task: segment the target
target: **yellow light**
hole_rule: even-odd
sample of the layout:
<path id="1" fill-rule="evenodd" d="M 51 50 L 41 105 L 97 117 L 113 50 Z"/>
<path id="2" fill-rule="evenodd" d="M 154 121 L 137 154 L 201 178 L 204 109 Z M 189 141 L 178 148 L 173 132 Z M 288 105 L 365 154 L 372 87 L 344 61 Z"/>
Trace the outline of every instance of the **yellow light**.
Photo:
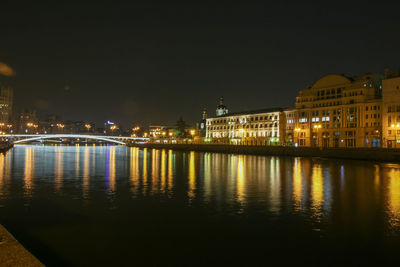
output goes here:
<path id="1" fill-rule="evenodd" d="M 191 130 L 190 133 L 191 135 L 195 135 L 195 130 Z"/>

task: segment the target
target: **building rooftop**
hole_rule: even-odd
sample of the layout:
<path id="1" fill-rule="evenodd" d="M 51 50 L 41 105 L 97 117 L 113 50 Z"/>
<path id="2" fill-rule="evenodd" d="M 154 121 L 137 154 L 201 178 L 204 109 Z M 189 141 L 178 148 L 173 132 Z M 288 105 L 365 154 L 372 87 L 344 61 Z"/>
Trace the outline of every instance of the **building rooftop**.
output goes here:
<path id="1" fill-rule="evenodd" d="M 229 113 L 224 115 L 213 117 L 208 118 L 218 118 L 234 116 L 242 115 L 257 114 L 267 113 L 274 112 L 281 112 L 286 109 L 285 108 L 281 108 L 277 107 L 278 108 L 269 108 L 246 111 L 244 111 Z"/>

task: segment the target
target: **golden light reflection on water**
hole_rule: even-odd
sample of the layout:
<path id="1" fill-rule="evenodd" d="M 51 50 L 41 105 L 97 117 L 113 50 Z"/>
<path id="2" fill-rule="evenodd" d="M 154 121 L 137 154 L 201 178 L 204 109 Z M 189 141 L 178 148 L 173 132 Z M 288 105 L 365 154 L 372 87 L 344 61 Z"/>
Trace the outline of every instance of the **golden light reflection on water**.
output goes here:
<path id="1" fill-rule="evenodd" d="M 270 191 L 270 210 L 273 212 L 279 212 L 281 207 L 280 208 L 281 202 L 281 179 L 280 170 L 279 166 L 280 166 L 279 158 L 275 157 L 271 157 L 269 165 L 270 171 L 269 179 L 270 183 L 269 185 Z"/>
<path id="2" fill-rule="evenodd" d="M 298 211 L 302 209 L 302 200 L 303 180 L 301 163 L 301 159 L 299 158 L 295 158 L 293 164 L 292 184 L 293 188 L 293 194 L 294 208 L 297 212 Z"/>
<path id="3" fill-rule="evenodd" d="M 3 153 L 0 153 L 0 198 L 1 198 L 5 195 L 6 191 L 5 189 L 6 185 L 5 178 L 4 172 L 5 173 L 4 163 L 4 159 L 5 157 Z"/>
<path id="4" fill-rule="evenodd" d="M 313 167 L 311 181 L 311 193 L 312 207 L 311 207 L 313 211 L 315 216 L 320 217 L 322 214 L 322 207 L 324 199 L 323 198 L 323 191 L 324 187 L 323 183 L 322 168 L 320 165 L 316 164 Z"/>
<path id="5" fill-rule="evenodd" d="M 237 158 L 237 180 L 236 178 L 237 184 L 236 182 L 237 201 L 242 204 L 244 203 L 245 199 L 245 180 L 244 161 L 244 156 L 242 155 L 238 155 Z"/>
<path id="6" fill-rule="evenodd" d="M 142 185 L 143 193 L 145 196 L 147 189 L 147 148 L 144 148 L 143 151 L 143 164 L 142 181 Z"/>
<path id="7" fill-rule="evenodd" d="M 204 190 L 203 188 L 204 193 L 204 197 L 205 201 L 210 201 L 212 191 L 211 176 L 211 154 L 209 153 L 205 153 L 204 156 Z"/>
<path id="8" fill-rule="evenodd" d="M 89 191 L 90 175 L 90 150 L 88 146 L 86 146 L 84 152 L 84 164 L 83 169 L 84 167 L 83 174 L 83 198 L 86 199 L 88 198 Z"/>
<path id="9" fill-rule="evenodd" d="M 130 171 L 131 191 L 134 196 L 136 194 L 139 187 L 140 180 L 139 173 L 139 148 L 130 147 Z"/>
<path id="10" fill-rule="evenodd" d="M 195 152 L 191 151 L 189 155 L 189 166 L 188 185 L 188 195 L 189 199 L 193 199 L 195 196 L 196 184 L 195 159 Z"/>
<path id="11" fill-rule="evenodd" d="M 104 189 L 104 176 L 106 180 L 106 190 L 101 191 L 104 196 L 115 196 L 118 186 L 118 195 L 128 191 L 128 195 L 136 198 L 158 195 L 168 198 L 185 197 L 184 203 L 188 198 L 190 205 L 202 202 L 220 207 L 227 206 L 239 213 L 248 211 L 255 207 L 275 217 L 290 211 L 297 215 L 307 216 L 309 222 L 317 223 L 329 220 L 332 214 L 341 220 L 348 220 L 349 215 L 353 219 L 357 216 L 367 221 L 375 220 L 373 210 L 384 209 L 384 223 L 399 230 L 400 224 L 400 165 L 354 163 L 343 161 L 339 163 L 307 158 L 286 158 L 190 152 L 186 154 L 169 150 L 142 150 L 133 147 L 129 148 L 106 146 L 96 148 L 91 146 L 66 148 L 62 146 L 42 147 L 26 146 L 18 149 L 18 162 L 12 156 L 14 152 L 10 152 L 7 157 L 0 153 L 0 207 L 11 193 L 6 190 L 12 190 L 10 183 L 19 184 L 19 192 L 23 192 L 24 199 L 36 197 L 39 187 L 41 177 L 54 177 L 50 184 L 46 182 L 56 194 L 62 190 L 64 197 L 71 190 L 78 188 L 78 198 L 87 199 L 94 194 L 90 192 L 100 183 Z M 24 180 L 10 179 L 14 172 Z M 124 179 L 127 179 L 129 188 L 123 189 Z M 39 166 L 47 166 L 48 170 L 44 171 Z M 41 149 L 46 149 L 45 153 L 37 153 Z M 369 229 L 370 225 L 365 224 L 365 229 Z M 97 156 L 97 169 L 94 163 Z M 331 207 L 340 207 L 336 211 Z M 74 175 L 81 175 L 74 180 Z"/>
<path id="12" fill-rule="evenodd" d="M 107 151 L 108 155 L 108 162 L 106 162 L 106 166 L 108 166 L 108 173 L 106 174 L 107 176 L 106 178 L 108 182 L 108 194 L 110 197 L 114 197 L 116 192 L 116 168 L 115 163 L 116 165 L 115 152 L 115 148 L 114 146 L 110 146 Z"/>
<path id="13" fill-rule="evenodd" d="M 168 188 L 171 189 L 172 189 L 173 185 L 173 162 L 175 155 L 173 155 L 173 151 L 171 150 L 169 150 L 168 155 Z"/>
<path id="14" fill-rule="evenodd" d="M 164 148 L 161 152 L 161 192 L 165 192 L 166 186 L 166 154 Z"/>
<path id="15" fill-rule="evenodd" d="M 389 222 L 392 227 L 399 227 L 400 225 L 400 169 L 393 169 L 389 171 L 388 176 L 389 181 L 388 185 L 388 189 L 389 211 Z"/>
<path id="16" fill-rule="evenodd" d="M 56 146 L 54 147 L 55 151 L 55 191 L 56 193 L 60 191 L 62 187 L 63 181 L 63 147 L 61 146 Z"/>
<path id="17" fill-rule="evenodd" d="M 152 158 L 151 167 L 151 193 L 157 193 L 159 186 L 159 169 L 160 165 L 159 156 L 160 150 L 154 149 L 152 149 L 152 155 L 151 160 Z"/>
<path id="18" fill-rule="evenodd" d="M 32 197 L 32 193 L 34 186 L 34 150 L 32 147 L 28 147 L 25 151 L 25 159 L 24 180 L 24 193 L 25 197 L 30 198 Z"/>

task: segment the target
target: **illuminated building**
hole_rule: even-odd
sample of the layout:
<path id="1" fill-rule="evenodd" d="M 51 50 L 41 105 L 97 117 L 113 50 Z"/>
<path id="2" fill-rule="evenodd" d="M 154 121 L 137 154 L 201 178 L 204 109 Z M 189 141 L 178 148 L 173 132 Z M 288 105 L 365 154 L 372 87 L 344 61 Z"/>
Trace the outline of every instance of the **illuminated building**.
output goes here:
<path id="1" fill-rule="evenodd" d="M 222 98 L 217 110 L 217 117 L 206 119 L 206 135 L 205 142 L 212 143 L 258 145 L 276 145 L 348 148 L 356 147 L 372 148 L 377 147 L 400 148 L 400 70 L 385 70 L 385 75 L 368 73 L 360 76 L 347 77 L 343 75 L 336 74 L 326 75 L 313 84 L 299 91 L 294 108 L 286 109 L 269 109 L 235 113 L 228 113 Z"/>
<path id="2" fill-rule="evenodd" d="M 343 75 L 331 74 L 320 79 L 312 85 L 300 91 L 296 99 L 297 117 L 295 121 L 294 128 L 296 130 L 294 134 L 297 138 L 296 143 L 300 146 L 337 147 L 381 147 L 381 123 L 382 115 L 381 84 L 382 76 L 377 74 L 367 74 L 360 76 L 348 78 Z"/>
<path id="3" fill-rule="evenodd" d="M 382 127 L 383 145 L 384 147 L 393 148 L 400 148 L 400 82 L 400 70 L 391 71 L 389 70 L 385 70 L 385 78 L 382 85 L 382 96 L 383 108 L 382 106 L 383 114 Z"/>
<path id="4" fill-rule="evenodd" d="M 222 115 L 215 117 L 206 119 L 206 136 L 205 141 L 210 143 L 231 144 L 256 145 L 277 145 L 284 142 L 285 134 L 285 114 L 282 109 L 278 108 L 273 109 L 267 109 L 244 112 L 239 112 Z"/>
<path id="5" fill-rule="evenodd" d="M 11 123 L 10 122 L 12 113 L 13 101 L 13 89 L 10 82 L 8 82 L 9 79 L 4 78 L 0 77 L 1 78 L 0 83 L 0 123 L 5 124 Z"/>
<path id="6" fill-rule="evenodd" d="M 38 121 L 36 114 L 36 110 L 32 109 L 24 108 L 25 109 L 21 109 L 19 116 L 18 127 L 20 133 L 34 133 L 38 130 L 36 126 L 35 128 L 34 125 L 37 125 L 37 121 Z"/>

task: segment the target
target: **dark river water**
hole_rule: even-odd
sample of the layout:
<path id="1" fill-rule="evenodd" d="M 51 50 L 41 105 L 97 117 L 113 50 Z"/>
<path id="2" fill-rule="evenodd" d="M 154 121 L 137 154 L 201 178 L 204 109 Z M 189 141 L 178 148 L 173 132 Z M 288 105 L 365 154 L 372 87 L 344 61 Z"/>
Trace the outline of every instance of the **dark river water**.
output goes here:
<path id="1" fill-rule="evenodd" d="M 398 265 L 400 246 L 400 164 L 380 163 L 361 161 L 239 155 L 131 148 L 120 146 L 49 146 L 21 145 L 0 156 L 0 221 L 19 241 L 45 264 L 51 266 L 250 266 L 305 265 L 311 266 L 376 265 Z"/>

